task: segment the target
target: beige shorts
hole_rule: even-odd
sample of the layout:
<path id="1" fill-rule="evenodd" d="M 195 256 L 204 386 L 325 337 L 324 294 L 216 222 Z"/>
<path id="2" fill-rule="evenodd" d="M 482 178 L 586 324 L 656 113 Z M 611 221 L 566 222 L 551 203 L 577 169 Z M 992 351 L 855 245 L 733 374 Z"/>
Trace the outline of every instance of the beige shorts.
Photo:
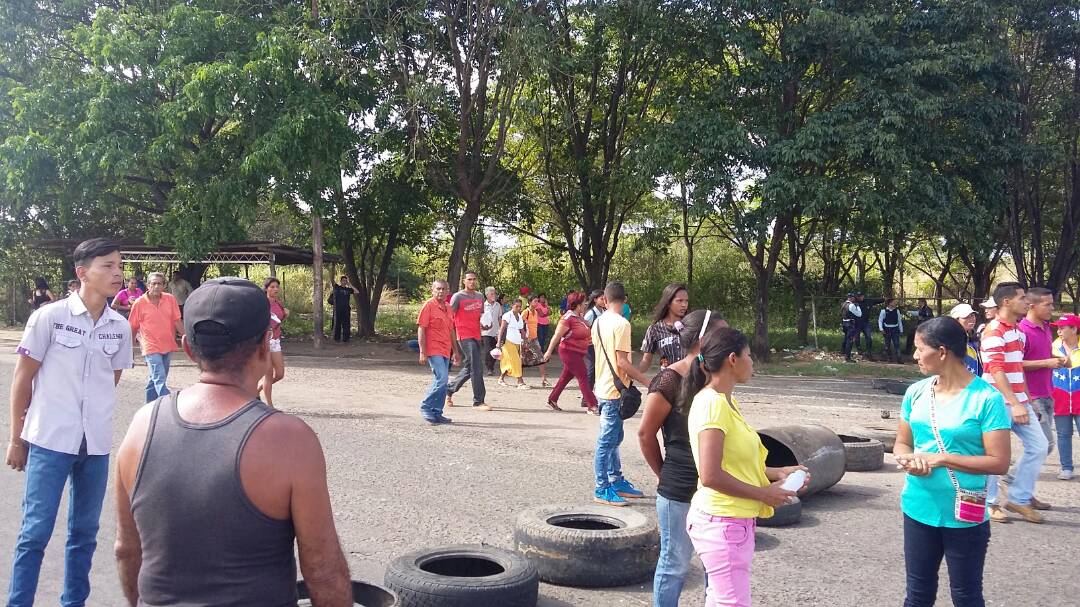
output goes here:
<path id="1" fill-rule="evenodd" d="M 270 339 L 270 352 L 282 352 L 281 341 L 280 339 Z"/>

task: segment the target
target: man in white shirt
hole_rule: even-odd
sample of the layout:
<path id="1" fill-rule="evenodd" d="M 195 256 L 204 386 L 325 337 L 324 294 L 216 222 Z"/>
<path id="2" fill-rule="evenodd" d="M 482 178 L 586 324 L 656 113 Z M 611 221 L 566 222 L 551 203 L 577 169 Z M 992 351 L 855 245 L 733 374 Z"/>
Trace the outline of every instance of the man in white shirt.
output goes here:
<path id="1" fill-rule="evenodd" d="M 7 466 L 26 473 L 23 518 L 14 557 L 8 602 L 9 607 L 24 607 L 33 605 L 44 552 L 50 538 L 67 479 L 71 479 L 64 589 L 59 604 L 66 606 L 84 605 L 90 592 L 89 577 L 109 470 L 109 454 L 112 442 L 112 417 L 116 399 L 115 386 L 124 370 L 133 366 L 131 330 L 127 320 L 105 303 L 124 286 L 119 244 L 101 238 L 85 241 L 76 248 L 73 258 L 81 289 L 61 303 L 40 308 L 28 320 L 19 347 L 10 396 L 11 434 L 6 457 Z"/>
<path id="2" fill-rule="evenodd" d="M 174 271 L 168 286 L 167 292 L 171 294 L 176 300 L 182 316 L 184 306 L 187 299 L 193 290 L 191 284 L 184 278 L 180 272 Z"/>
<path id="3" fill-rule="evenodd" d="M 485 287 L 485 300 L 481 320 L 481 331 L 483 343 L 485 367 L 489 376 L 495 376 L 495 360 L 490 353 L 497 345 L 503 311 L 502 305 L 497 302 L 497 291 L 494 286 Z"/>
<path id="4" fill-rule="evenodd" d="M 884 349 L 887 360 L 899 364 L 900 337 L 904 332 L 904 328 L 901 314 L 897 307 L 897 299 L 889 298 L 886 302 L 886 307 L 880 311 L 878 318 L 879 331 L 884 335 Z"/>
<path id="5" fill-rule="evenodd" d="M 845 301 L 841 306 L 842 316 L 842 327 L 844 335 L 844 339 L 842 349 L 846 362 L 854 362 L 852 355 L 852 351 L 860 333 L 860 329 L 858 320 L 862 317 L 862 310 L 857 302 L 858 292 L 849 292 Z"/>

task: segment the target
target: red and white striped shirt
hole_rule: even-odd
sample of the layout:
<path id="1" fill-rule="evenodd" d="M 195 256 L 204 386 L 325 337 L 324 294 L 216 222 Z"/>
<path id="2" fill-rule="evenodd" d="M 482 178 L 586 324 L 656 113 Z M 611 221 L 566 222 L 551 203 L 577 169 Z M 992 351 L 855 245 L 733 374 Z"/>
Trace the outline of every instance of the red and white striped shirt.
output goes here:
<path id="1" fill-rule="evenodd" d="M 1025 404 L 1029 401 L 1023 368 L 1025 335 L 1019 329 L 1017 324 L 1009 324 L 994 318 L 983 331 L 980 347 L 984 370 L 983 379 L 996 386 L 992 373 L 1004 372 L 1013 392 L 1020 403 Z"/>

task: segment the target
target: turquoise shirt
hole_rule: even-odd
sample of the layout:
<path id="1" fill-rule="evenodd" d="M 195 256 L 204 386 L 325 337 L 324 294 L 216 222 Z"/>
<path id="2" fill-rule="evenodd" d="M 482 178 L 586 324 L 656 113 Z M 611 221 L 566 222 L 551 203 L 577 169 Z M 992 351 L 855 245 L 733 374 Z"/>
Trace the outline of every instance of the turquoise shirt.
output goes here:
<path id="1" fill-rule="evenodd" d="M 975 376 L 968 386 L 947 403 L 939 400 L 936 408 L 938 428 L 947 451 L 956 455 L 985 455 L 982 434 L 996 430 L 1007 430 L 1011 428 L 1011 421 L 1002 396 L 991 384 Z M 926 477 L 908 475 L 901 496 L 902 511 L 911 518 L 928 526 L 960 528 L 974 526 L 954 519 L 955 492 L 945 467 L 937 467 Z M 901 409 L 902 419 L 910 424 L 915 452 L 939 452 L 930 422 L 930 386 L 936 377 L 930 377 L 914 384 L 906 392 Z M 985 491 L 987 482 L 987 475 L 954 471 L 960 486 L 965 490 Z"/>

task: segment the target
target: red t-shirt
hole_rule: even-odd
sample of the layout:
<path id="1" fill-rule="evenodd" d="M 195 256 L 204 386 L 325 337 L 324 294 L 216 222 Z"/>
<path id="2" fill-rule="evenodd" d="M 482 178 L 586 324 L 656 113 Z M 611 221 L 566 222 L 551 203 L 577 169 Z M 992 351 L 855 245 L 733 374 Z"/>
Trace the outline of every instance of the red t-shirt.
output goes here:
<path id="1" fill-rule="evenodd" d="M 587 353 L 588 349 L 591 344 L 591 333 L 590 328 L 583 319 L 572 312 L 567 312 L 563 318 L 563 322 L 567 324 L 568 330 L 560 342 L 559 346 L 575 352 L 583 353 Z"/>
<path id="2" fill-rule="evenodd" d="M 425 342 L 423 350 L 426 356 L 443 356 L 450 358 L 452 349 L 451 342 L 451 335 L 452 319 L 450 315 L 449 308 L 437 300 L 432 298 L 425 303 L 418 316 L 417 325 L 425 329 Z"/>
<path id="3" fill-rule="evenodd" d="M 272 339 L 281 339 L 281 325 L 285 317 L 284 307 L 279 300 L 275 300 L 271 299 L 270 302 Z"/>
<path id="4" fill-rule="evenodd" d="M 485 298 L 483 294 L 477 291 L 471 294 L 464 291 L 459 291 L 452 297 L 450 307 L 458 340 L 472 339 L 481 340 L 481 318 L 483 313 Z"/>

